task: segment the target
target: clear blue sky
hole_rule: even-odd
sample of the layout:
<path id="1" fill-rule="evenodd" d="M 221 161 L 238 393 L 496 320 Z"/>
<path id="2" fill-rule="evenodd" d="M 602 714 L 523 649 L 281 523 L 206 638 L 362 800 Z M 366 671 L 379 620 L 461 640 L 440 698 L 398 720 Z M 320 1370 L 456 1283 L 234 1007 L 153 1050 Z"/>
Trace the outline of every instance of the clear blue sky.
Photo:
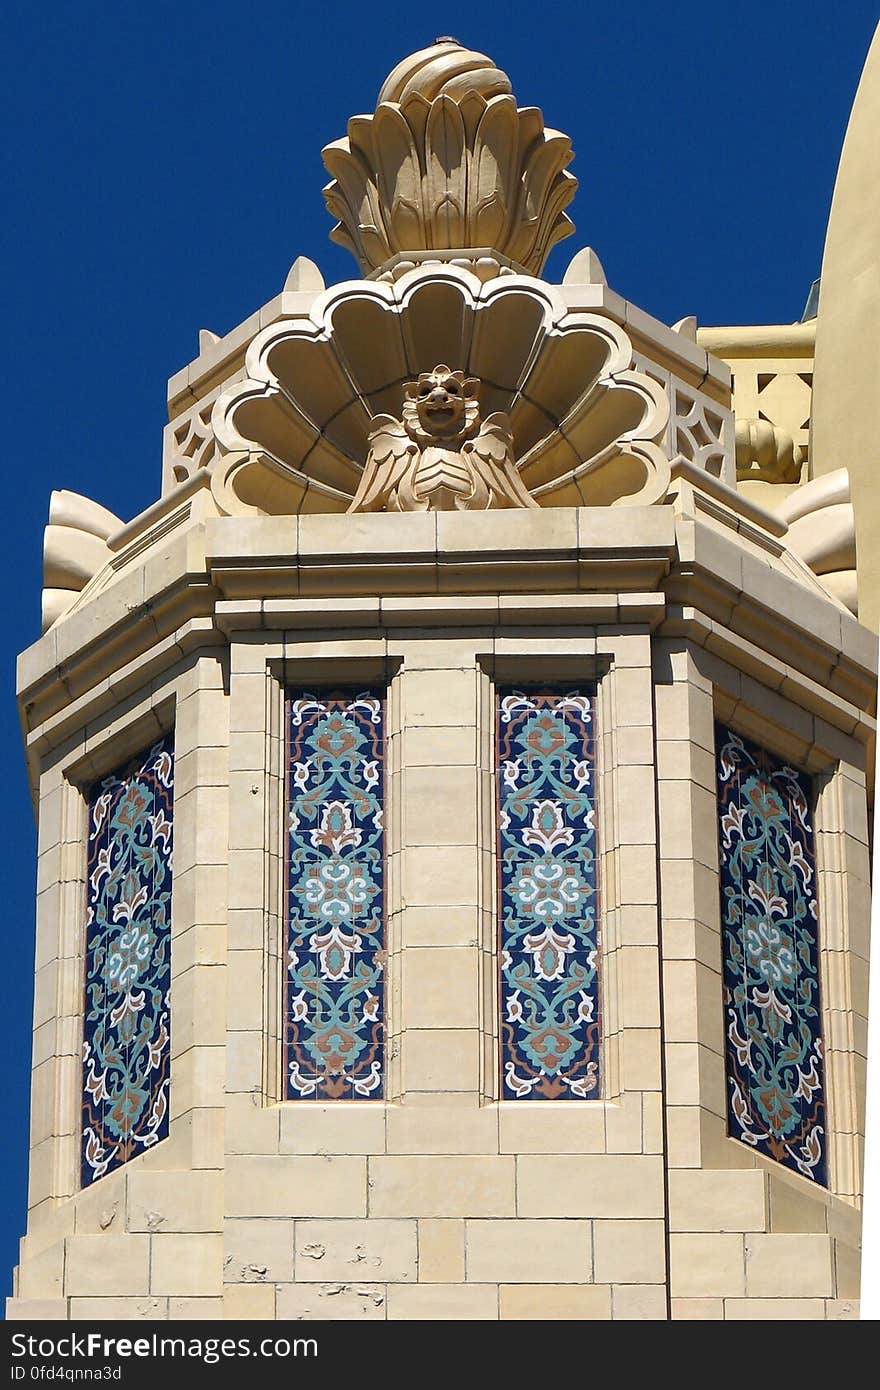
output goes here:
<path id="1" fill-rule="evenodd" d="M 84 492 L 128 520 L 158 496 L 166 379 L 195 356 L 200 326 L 224 333 L 277 293 L 296 254 L 314 258 L 329 282 L 351 276 L 353 261 L 328 242 L 320 147 L 343 134 L 349 114 L 372 111 L 380 83 L 398 59 L 444 32 L 490 54 L 509 74 L 520 103 L 541 105 L 548 123 L 572 136 L 580 189 L 571 210 L 578 232 L 551 256 L 547 278 L 558 279 L 578 245 L 594 246 L 614 289 L 668 323 L 693 312 L 703 324 L 793 321 L 800 317 L 811 281 L 818 274 L 833 183 L 846 121 L 879 9 L 870 0 L 753 0 L 710 5 L 693 0 L 664 3 L 470 5 L 429 16 L 413 3 L 194 3 L 190 0 L 52 0 L 47 4 L 7 0 L 2 91 L 5 131 L 3 244 L 6 528 L 2 547 L 5 657 L 0 717 L 3 898 L 7 905 L 2 1010 L 6 1114 L 0 1207 L 0 1284 L 6 1293 L 25 1214 L 35 866 L 35 839 L 14 700 L 14 656 L 39 636 L 40 549 L 49 493 L 56 486 Z"/>

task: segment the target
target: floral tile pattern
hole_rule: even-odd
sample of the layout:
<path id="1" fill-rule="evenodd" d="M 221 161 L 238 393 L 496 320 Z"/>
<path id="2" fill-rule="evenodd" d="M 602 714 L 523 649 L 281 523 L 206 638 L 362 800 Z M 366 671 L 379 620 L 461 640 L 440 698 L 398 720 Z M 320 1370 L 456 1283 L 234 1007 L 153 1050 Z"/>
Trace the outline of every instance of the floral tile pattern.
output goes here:
<path id="1" fill-rule="evenodd" d="M 170 734 L 121 772 L 105 778 L 92 791 L 88 805 L 86 954 L 81 1179 L 85 1187 L 168 1136 L 169 1120 L 170 1036 L 170 959 L 173 801 L 173 741 Z"/>
<path id="2" fill-rule="evenodd" d="M 826 1119 L 821 1022 L 814 835 L 809 778 L 720 724 L 716 728 L 723 967 L 727 1047 L 728 1122 L 730 1135 L 822 1185 L 826 1185 Z"/>
<path id="3" fill-rule="evenodd" d="M 600 1024 L 598 958 L 598 874 L 595 817 L 596 813 L 595 708 L 594 691 L 500 690 L 497 715 L 500 942 L 500 1009 L 502 1099 L 552 1100 L 598 1098 L 600 1092 Z"/>
<path id="4" fill-rule="evenodd" d="M 288 1099 L 382 1099 L 384 1083 L 384 967 L 385 963 L 384 832 L 384 698 L 379 692 L 291 693 L 288 699 L 288 840 L 287 883 L 286 1092 Z"/>

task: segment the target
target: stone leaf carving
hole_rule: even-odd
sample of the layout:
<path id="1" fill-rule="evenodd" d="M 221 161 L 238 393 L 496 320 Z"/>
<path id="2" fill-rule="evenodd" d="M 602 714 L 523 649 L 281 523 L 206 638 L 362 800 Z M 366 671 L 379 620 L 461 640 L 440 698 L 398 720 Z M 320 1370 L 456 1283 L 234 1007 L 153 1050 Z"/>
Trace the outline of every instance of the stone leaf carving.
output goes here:
<path id="1" fill-rule="evenodd" d="M 404 387 L 403 420 L 382 413 L 372 420 L 367 459 L 361 482 L 348 511 L 483 510 L 494 507 L 536 507 L 515 469 L 512 429 L 508 415 L 497 411 L 481 423 L 477 397 L 478 381 L 441 364 Z"/>
<path id="2" fill-rule="evenodd" d="M 800 481 L 803 464 L 803 453 L 787 431 L 763 419 L 737 418 L 735 429 L 736 467 L 738 481 L 757 480 L 774 483 L 791 483 Z"/>
<path id="3" fill-rule="evenodd" d="M 857 617 L 858 611 L 855 517 L 851 499 L 848 469 L 842 468 L 803 483 L 774 510 L 788 525 L 785 542 L 819 578 L 825 588 Z"/>
<path id="4" fill-rule="evenodd" d="M 122 527 L 122 521 L 101 505 L 79 494 L 65 490 L 51 492 L 48 523 L 44 531 L 42 613 L 42 631 L 47 631 L 74 603 L 78 595 L 112 556 L 107 539 Z"/>
<path id="5" fill-rule="evenodd" d="M 459 267 L 434 265 L 414 269 L 393 283 L 355 281 L 337 285 L 316 298 L 308 315 L 276 322 L 259 333 L 246 351 L 246 379 L 221 393 L 214 405 L 211 422 L 219 453 L 210 466 L 214 499 L 224 513 L 344 512 L 370 495 L 373 480 L 363 478 L 368 456 L 377 463 L 377 416 L 401 422 L 406 386 L 446 362 L 478 383 L 471 398 L 485 427 L 499 413 L 513 437 L 514 470 L 499 421 L 492 422 L 493 505 L 523 505 L 520 488 L 540 506 L 653 504 L 667 496 L 669 462 L 661 443 L 670 413 L 664 387 L 633 367 L 633 346 L 624 329 L 598 312 L 570 312 L 560 291 L 531 277 L 514 275 L 482 282 Z"/>
<path id="6" fill-rule="evenodd" d="M 347 137 L 326 146 L 322 156 L 333 181 L 324 189 L 328 209 L 339 220 L 330 238 L 351 250 L 366 275 L 398 253 L 469 248 L 492 248 L 535 275 L 539 274 L 552 247 L 574 229 L 564 210 L 574 195 L 578 181 L 565 170 L 572 157 L 569 138 L 544 126 L 540 110 L 517 107 L 508 77 L 485 56 L 446 39 L 408 57 L 392 72 L 381 89 L 375 114 L 351 117 Z"/>

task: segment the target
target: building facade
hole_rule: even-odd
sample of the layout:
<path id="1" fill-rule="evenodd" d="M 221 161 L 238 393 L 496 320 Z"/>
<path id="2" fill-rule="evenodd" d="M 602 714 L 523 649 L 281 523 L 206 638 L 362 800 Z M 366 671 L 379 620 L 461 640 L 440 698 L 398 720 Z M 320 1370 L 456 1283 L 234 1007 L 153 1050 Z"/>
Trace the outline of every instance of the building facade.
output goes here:
<path id="1" fill-rule="evenodd" d="M 579 251 L 558 286 L 540 279 L 548 250 L 570 231 L 571 149 L 485 56 L 442 39 L 392 71 L 374 110 L 325 151 L 335 238 L 353 250 L 362 277 L 326 288 L 315 265 L 297 260 L 281 293 L 171 379 L 161 498 L 128 524 L 74 493 L 53 493 L 45 547 L 44 636 L 19 658 L 19 691 L 39 832 L 30 1200 L 11 1318 L 456 1319 L 819 1319 L 857 1317 L 870 904 L 868 802 L 877 678 L 877 636 L 859 621 L 854 512 L 844 469 L 818 470 L 809 454 L 814 324 L 737 330 L 663 325 L 609 289 L 594 252 Z"/>

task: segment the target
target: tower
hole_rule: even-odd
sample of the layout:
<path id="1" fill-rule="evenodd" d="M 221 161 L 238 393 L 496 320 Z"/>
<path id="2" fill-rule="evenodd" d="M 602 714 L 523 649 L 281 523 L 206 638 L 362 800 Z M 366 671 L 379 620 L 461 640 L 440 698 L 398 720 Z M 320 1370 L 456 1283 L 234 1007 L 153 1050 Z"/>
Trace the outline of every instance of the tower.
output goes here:
<path id="1" fill-rule="evenodd" d="M 769 419 L 733 418 L 730 367 L 703 346 L 691 322 L 667 328 L 613 292 L 589 249 L 575 255 L 560 286 L 540 279 L 548 250 L 570 231 L 571 149 L 487 58 L 446 39 L 403 61 L 384 82 L 375 108 L 325 151 L 336 237 L 355 253 L 361 278 L 326 288 L 313 264 L 296 261 L 281 294 L 170 380 L 161 498 L 128 524 L 83 497 L 53 493 L 45 544 L 44 636 L 20 658 L 19 686 L 40 829 L 30 1211 L 12 1316 L 261 1319 L 832 1317 L 850 1315 L 856 1290 L 868 933 L 867 768 L 876 686 L 876 641 L 858 619 L 847 479 L 803 484 L 800 445 Z"/>

